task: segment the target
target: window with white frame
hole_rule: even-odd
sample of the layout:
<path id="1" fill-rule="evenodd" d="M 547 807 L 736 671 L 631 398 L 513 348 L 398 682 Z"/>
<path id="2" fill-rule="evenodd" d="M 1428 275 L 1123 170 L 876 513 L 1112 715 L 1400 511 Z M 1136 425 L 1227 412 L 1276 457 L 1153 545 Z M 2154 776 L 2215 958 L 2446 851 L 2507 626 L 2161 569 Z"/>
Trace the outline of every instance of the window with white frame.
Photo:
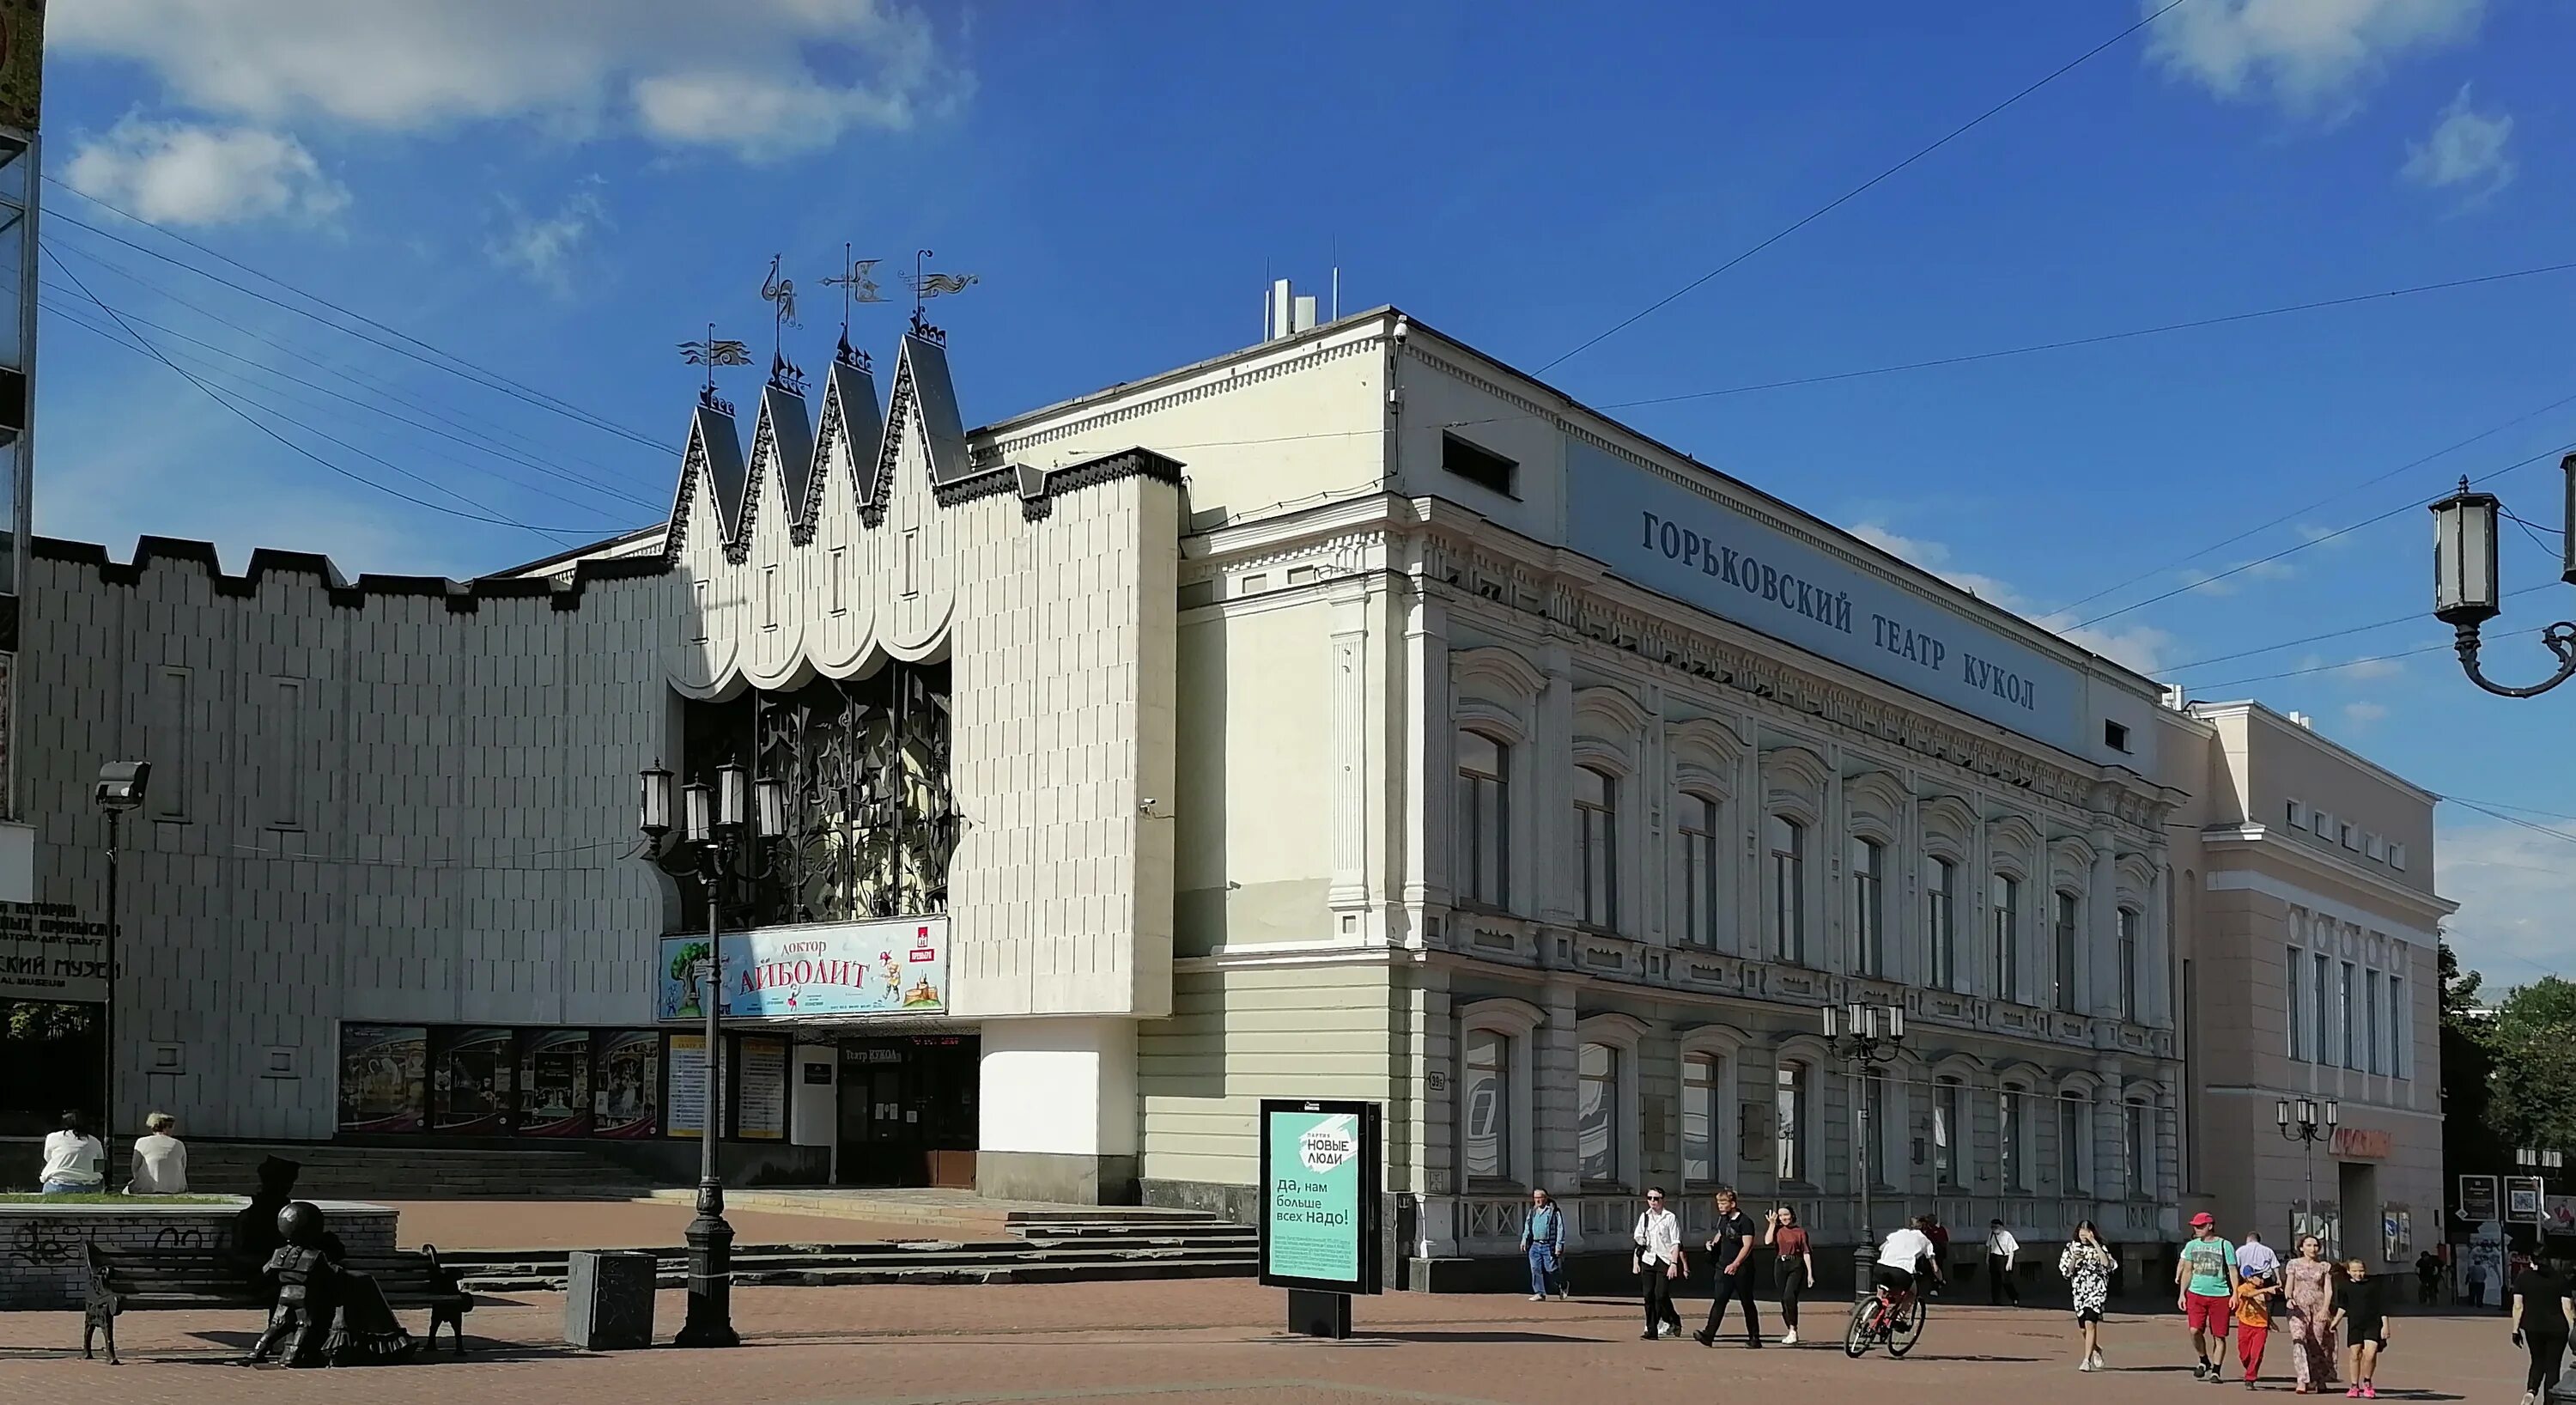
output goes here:
<path id="1" fill-rule="evenodd" d="M 2360 1015 L 2357 1005 L 2357 980 L 2355 963 L 2347 961 L 2341 964 L 2338 991 L 2341 1061 L 2345 1069 L 2356 1070 L 2361 1068 L 2359 1044 Z"/>
<path id="2" fill-rule="evenodd" d="M 2302 1012 L 2304 1001 L 2302 992 L 2304 963 L 2302 950 L 2294 945 L 2285 948 L 2284 985 L 2287 1039 L 2287 1056 L 2293 1059 L 2304 1058 L 2305 1050 Z"/>
<path id="3" fill-rule="evenodd" d="M 1957 865 L 1948 859 L 1936 856 L 1927 859 L 1924 883 L 1929 983 L 1934 989 L 1955 990 L 1959 983 L 1957 928 Z"/>
<path id="4" fill-rule="evenodd" d="M 2052 1007 L 2065 1012 L 2079 1012 L 2081 1008 L 2077 983 L 2077 957 L 2080 925 L 2081 901 L 2076 893 L 2061 890 L 2055 894 L 2055 920 L 2053 926 Z"/>
<path id="5" fill-rule="evenodd" d="M 1993 991 L 1998 999 L 2017 1003 L 2021 997 L 2019 946 L 2020 882 L 2009 874 L 1993 874 L 1990 890 Z"/>
<path id="6" fill-rule="evenodd" d="M 1806 826 L 1794 819 L 1774 813 L 1766 821 L 1772 894 L 1773 957 L 1794 964 L 1804 964 L 1808 954 L 1805 891 Z"/>
<path id="7" fill-rule="evenodd" d="M 2124 907 L 2117 909 L 2117 975 L 2120 987 L 2119 1006 L 2124 1019 L 2134 1022 L 2140 1017 L 2140 991 L 2141 987 L 2139 934 L 2141 915 L 2135 908 Z"/>
<path id="8" fill-rule="evenodd" d="M 1506 1035 L 1492 1030 L 1472 1029 L 1465 1032 L 1465 1074 L 1462 1100 L 1466 1173 L 1470 1180 L 1507 1180 L 1515 1173 L 1511 1160 L 1512 1072 L 1512 1040 Z"/>
<path id="9" fill-rule="evenodd" d="M 1888 1080 L 1884 1069 L 1873 1066 L 1864 1071 L 1861 1090 L 1865 1140 L 1870 1162 L 1868 1172 L 1872 1186 L 1885 1187 L 1895 1183 L 1899 1171 L 1890 1152 L 1891 1136 Z"/>
<path id="10" fill-rule="evenodd" d="M 1455 819 L 1458 851 L 1456 893 L 1461 902 L 1501 910 L 1509 904 L 1508 863 L 1509 746 L 1480 732 L 1463 729 L 1456 734 L 1458 813 Z"/>
<path id="11" fill-rule="evenodd" d="M 2387 842 L 2384 837 L 2375 833 L 2366 833 L 2366 849 L 2367 857 L 2374 861 L 2385 862 L 2388 849 Z"/>
<path id="12" fill-rule="evenodd" d="M 2081 1196 L 2089 1193 L 2089 1183 L 2085 1171 L 2085 1143 L 2089 1136 L 2089 1106 L 2080 1093 L 2071 1090 L 2062 1092 L 2058 1100 L 2058 1182 L 2062 1193 Z"/>
<path id="13" fill-rule="evenodd" d="M 1585 924 L 1604 929 L 1617 928 L 1616 779 L 1587 765 L 1576 767 L 1574 797 L 1578 850 L 1580 917 Z"/>
<path id="14" fill-rule="evenodd" d="M 2349 822 L 2339 822 L 2337 835 L 2340 846 L 2348 850 L 2356 850 L 2360 847 L 2357 838 L 2357 827 Z"/>
<path id="15" fill-rule="evenodd" d="M 1681 1123 L 1684 1182 L 1703 1184 L 1718 1181 L 1721 1176 L 1718 1142 L 1724 1108 L 1721 1059 L 1713 1054 L 1692 1054 L 1683 1060 L 1682 1079 L 1683 1103 Z"/>
<path id="16" fill-rule="evenodd" d="M 2017 1084 L 2006 1084 L 2000 1089 L 1998 1101 L 1998 1151 L 2003 1189 L 2008 1193 L 2029 1191 L 2024 1110 L 2025 1090 Z"/>
<path id="17" fill-rule="evenodd" d="M 2153 1146 L 2150 1136 L 2149 1105 L 2142 1100 L 2132 1099 L 2123 1106 L 2124 1128 L 2124 1159 L 2127 1169 L 2126 1193 L 2129 1198 L 2142 1200 L 2154 1198 Z"/>
<path id="18" fill-rule="evenodd" d="M 2407 846 L 2402 843 L 2390 843 L 2387 861 L 2393 869 L 2404 872 L 2407 868 Z"/>
<path id="19" fill-rule="evenodd" d="M 2385 1071 L 2383 1026 L 2382 1019 L 2381 973 L 2374 969 L 2365 973 L 2363 1008 L 2367 1024 L 2365 1040 L 2367 1071 L 2375 1076 Z"/>
<path id="20" fill-rule="evenodd" d="M 1621 1130 L 1619 1126 L 1619 1102 L 1620 1050 L 1608 1044 L 1584 1043 L 1578 1051 L 1578 1156 L 1580 1180 L 1588 1184 L 1617 1183 L 1620 1178 L 1619 1149 Z"/>
<path id="21" fill-rule="evenodd" d="M 2324 952 L 2313 953 L 2311 991 L 2312 999 L 2313 1033 L 2310 1062 L 2324 1064 L 2329 1060 L 2332 1009 L 2331 988 L 2331 958 Z"/>
<path id="22" fill-rule="evenodd" d="M 1963 1082 L 1958 1078 L 1945 1076 L 1935 1079 L 1931 1126 L 1931 1136 L 1936 1186 L 1952 1190 L 1966 1186 L 1964 1099 Z"/>
<path id="23" fill-rule="evenodd" d="M 2391 1029 L 2391 1076 L 2403 1079 L 2411 1076 L 2413 1030 L 2410 1009 L 2406 1000 L 2406 981 L 2392 973 L 2388 979 Z"/>
<path id="24" fill-rule="evenodd" d="M 1775 1077 L 1775 1116 L 1777 1123 L 1775 1171 L 1781 1182 L 1802 1182 L 1807 1179 L 1808 1163 L 1806 1147 L 1809 1080 L 1806 1065 L 1785 1061 L 1778 1066 Z"/>
<path id="25" fill-rule="evenodd" d="M 2295 829 L 2304 829 L 2307 824 L 2306 809 L 2300 801 L 2294 799 L 2286 801 L 2286 818 L 2288 827 Z"/>
<path id="26" fill-rule="evenodd" d="M 1718 803 L 1702 795 L 1683 793 L 1678 802 L 1678 829 L 1683 858 L 1684 900 L 1683 940 L 1688 944 L 1711 948 L 1717 944 L 1720 887 L 1719 810 Z"/>
<path id="27" fill-rule="evenodd" d="M 1885 846 L 1870 838 L 1854 838 L 1850 850 L 1855 970 L 1870 976 L 1886 976 L 1884 877 Z"/>

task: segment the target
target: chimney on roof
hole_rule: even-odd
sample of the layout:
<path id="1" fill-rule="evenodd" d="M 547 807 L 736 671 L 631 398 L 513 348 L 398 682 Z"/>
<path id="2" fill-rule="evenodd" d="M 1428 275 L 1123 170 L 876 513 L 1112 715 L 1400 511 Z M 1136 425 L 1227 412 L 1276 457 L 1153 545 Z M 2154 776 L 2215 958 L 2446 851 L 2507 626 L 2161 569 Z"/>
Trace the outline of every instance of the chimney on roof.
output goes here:
<path id="1" fill-rule="evenodd" d="M 2303 729 L 2312 729 L 2312 719 L 2307 713 L 2296 711 L 2292 711 L 2287 714 L 2287 720 L 2294 725 Z"/>

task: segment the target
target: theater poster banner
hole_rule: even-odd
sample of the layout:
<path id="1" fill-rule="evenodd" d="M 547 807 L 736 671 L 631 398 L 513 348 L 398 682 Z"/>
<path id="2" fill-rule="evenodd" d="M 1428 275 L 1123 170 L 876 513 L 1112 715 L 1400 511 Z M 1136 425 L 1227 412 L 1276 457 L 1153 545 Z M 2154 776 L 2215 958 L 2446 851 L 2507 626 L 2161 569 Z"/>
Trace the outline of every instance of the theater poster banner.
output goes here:
<path id="1" fill-rule="evenodd" d="M 1371 1102 L 1264 1099 L 1260 1106 L 1260 1162 L 1264 1173 L 1260 1225 L 1259 1278 L 1265 1286 L 1339 1294 L 1376 1294 L 1382 1290 L 1379 1208 L 1382 1148 L 1381 1107 Z"/>
<path id="2" fill-rule="evenodd" d="M 660 1050 L 663 1036 L 658 1031 L 623 1031 L 604 1035 L 598 1051 L 593 1135 L 616 1139 L 646 1139 L 656 1136 L 661 1099 Z"/>
<path id="3" fill-rule="evenodd" d="M 554 1030 L 530 1033 L 524 1041 L 519 1086 L 521 1102 L 517 1130 L 521 1135 L 543 1137 L 582 1137 L 590 1134 L 592 1118 L 591 1036 L 588 1030 Z"/>
<path id="4" fill-rule="evenodd" d="M 515 1082 L 514 1031 L 508 1028 L 470 1027 L 444 1031 L 433 1065 L 432 1098 L 432 1130 L 463 1135 L 499 1135 L 507 1132 Z"/>
<path id="5" fill-rule="evenodd" d="M 779 927 L 722 935 L 717 942 L 721 965 L 722 1016 L 728 1020 L 790 1020 L 802 1018 L 945 1013 L 948 1007 L 948 918 L 934 916 L 831 925 Z M 706 993 L 702 988 L 707 937 L 664 937 L 657 952 L 658 1018 L 669 1023 L 704 1019 Z"/>
<path id="6" fill-rule="evenodd" d="M 353 1024 L 341 1025 L 338 1094 L 338 1129 L 345 1133 L 401 1133 L 418 1131 L 424 1124 L 428 1037 L 426 1027 Z"/>

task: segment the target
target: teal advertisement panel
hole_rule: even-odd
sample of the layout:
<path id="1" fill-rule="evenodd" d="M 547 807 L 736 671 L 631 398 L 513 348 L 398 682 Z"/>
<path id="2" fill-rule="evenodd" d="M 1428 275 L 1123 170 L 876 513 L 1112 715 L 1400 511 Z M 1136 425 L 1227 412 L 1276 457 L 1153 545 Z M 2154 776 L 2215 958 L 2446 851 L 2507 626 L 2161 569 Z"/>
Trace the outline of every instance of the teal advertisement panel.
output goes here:
<path id="1" fill-rule="evenodd" d="M 1265 1176 L 1261 1225 L 1261 1281 L 1267 1285 L 1351 1294 L 1381 1292 L 1378 1208 L 1382 1178 L 1381 1111 L 1375 1103 L 1265 1100 L 1261 1107 L 1261 1158 Z"/>

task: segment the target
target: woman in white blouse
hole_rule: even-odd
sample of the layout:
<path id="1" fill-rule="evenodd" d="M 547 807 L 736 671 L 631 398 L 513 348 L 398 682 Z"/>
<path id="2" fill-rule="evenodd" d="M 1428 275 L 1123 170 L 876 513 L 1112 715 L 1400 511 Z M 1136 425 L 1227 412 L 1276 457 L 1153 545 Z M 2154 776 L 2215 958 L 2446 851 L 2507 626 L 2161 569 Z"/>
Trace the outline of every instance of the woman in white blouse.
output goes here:
<path id="1" fill-rule="evenodd" d="M 174 1195 L 188 1192 L 185 1144 L 171 1134 L 177 1120 L 165 1112 L 154 1112 L 146 1118 L 147 1135 L 136 1140 L 133 1147 L 128 1193 L 136 1195 Z"/>

